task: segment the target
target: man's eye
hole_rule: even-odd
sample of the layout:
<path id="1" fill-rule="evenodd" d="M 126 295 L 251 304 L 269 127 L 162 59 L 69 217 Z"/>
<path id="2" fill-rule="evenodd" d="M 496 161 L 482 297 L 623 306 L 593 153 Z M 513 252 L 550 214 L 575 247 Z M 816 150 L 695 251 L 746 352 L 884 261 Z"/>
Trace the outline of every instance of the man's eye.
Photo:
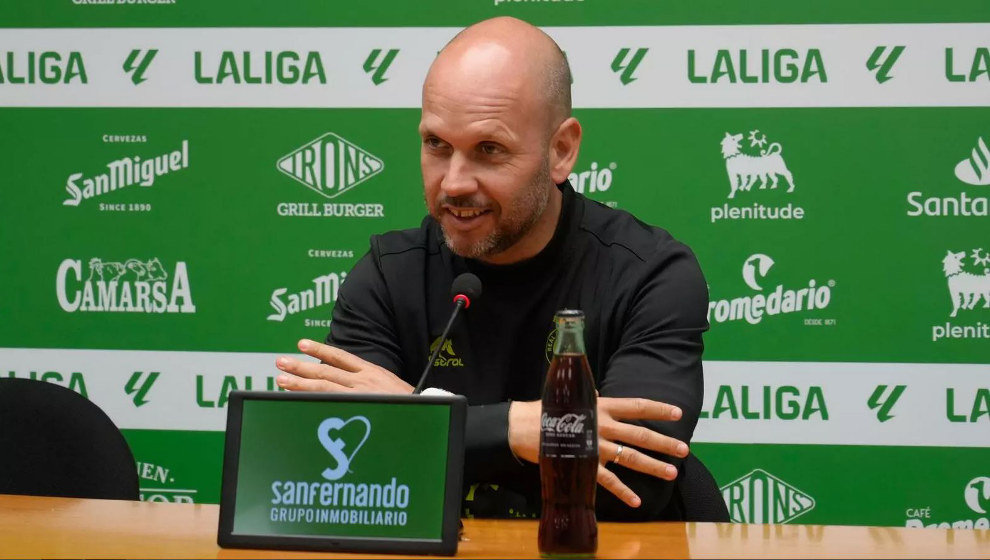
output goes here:
<path id="1" fill-rule="evenodd" d="M 480 144 L 479 148 L 484 154 L 489 155 L 493 155 L 500 154 L 504 152 L 503 148 L 499 145 L 494 143 L 486 142 L 481 144 Z"/>
<path id="2" fill-rule="evenodd" d="M 438 138 L 431 136 L 424 139 L 424 144 L 428 147 L 432 149 L 438 149 L 443 147 L 444 143 Z"/>

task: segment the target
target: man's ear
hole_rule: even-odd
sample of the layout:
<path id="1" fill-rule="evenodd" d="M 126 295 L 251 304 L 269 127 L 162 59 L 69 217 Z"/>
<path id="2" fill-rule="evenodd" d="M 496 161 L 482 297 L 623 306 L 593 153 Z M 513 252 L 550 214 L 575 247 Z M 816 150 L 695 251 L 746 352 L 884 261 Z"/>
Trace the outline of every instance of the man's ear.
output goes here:
<path id="1" fill-rule="evenodd" d="M 570 117 L 559 125 L 550 140 L 549 149 L 550 175 L 555 184 L 559 184 L 565 181 L 576 163 L 581 141 L 582 129 L 580 124 L 575 117 Z"/>

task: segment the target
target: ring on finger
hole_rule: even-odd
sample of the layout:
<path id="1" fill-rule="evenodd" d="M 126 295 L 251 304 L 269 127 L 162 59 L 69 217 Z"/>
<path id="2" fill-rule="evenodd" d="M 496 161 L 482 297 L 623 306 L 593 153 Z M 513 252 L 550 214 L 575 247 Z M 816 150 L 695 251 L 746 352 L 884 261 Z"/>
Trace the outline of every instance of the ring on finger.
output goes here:
<path id="1" fill-rule="evenodd" d="M 624 450 L 624 446 L 620 443 L 617 447 L 616 455 L 614 456 L 612 460 L 615 464 L 619 464 L 620 462 L 621 457 Z"/>

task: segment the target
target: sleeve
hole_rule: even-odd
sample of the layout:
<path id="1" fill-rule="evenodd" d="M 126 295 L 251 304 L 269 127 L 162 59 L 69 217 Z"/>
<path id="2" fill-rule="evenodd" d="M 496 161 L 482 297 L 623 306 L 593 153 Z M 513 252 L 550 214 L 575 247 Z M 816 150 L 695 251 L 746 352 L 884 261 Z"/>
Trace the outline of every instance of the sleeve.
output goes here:
<path id="1" fill-rule="evenodd" d="M 682 409 L 682 418 L 676 422 L 637 422 L 655 431 L 690 443 L 701 410 L 703 395 L 702 355 L 703 349 L 702 333 L 708 329 L 707 313 L 708 301 L 707 285 L 694 255 L 685 245 L 670 240 L 671 249 L 661 252 L 645 280 L 641 282 L 631 300 L 623 325 L 618 349 L 609 360 L 599 390 L 603 397 L 640 397 L 676 405 Z M 597 510 L 602 519 L 635 521 L 666 518 L 670 513 L 664 511 L 670 503 L 675 484 L 610 463 L 609 468 L 643 500 L 639 508 L 630 508 L 599 487 Z M 647 453 L 681 469 L 683 460 L 652 452 Z"/>
<path id="2" fill-rule="evenodd" d="M 393 308 L 384 279 L 372 252 L 368 251 L 356 264 L 340 287 L 332 314 L 331 327 L 326 339 L 327 344 L 344 350 L 382 367 L 398 375 L 403 376 L 402 356 L 395 325 Z"/>

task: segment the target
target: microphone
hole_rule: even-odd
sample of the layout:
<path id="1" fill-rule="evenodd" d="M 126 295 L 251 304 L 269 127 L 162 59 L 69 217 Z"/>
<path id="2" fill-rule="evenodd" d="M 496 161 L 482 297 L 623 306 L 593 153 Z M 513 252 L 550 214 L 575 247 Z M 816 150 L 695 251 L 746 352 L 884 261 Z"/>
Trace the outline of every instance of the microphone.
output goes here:
<path id="1" fill-rule="evenodd" d="M 480 279 L 476 275 L 469 273 L 462 273 L 455 278 L 451 287 L 451 295 L 455 306 L 445 328 L 442 333 L 435 348 L 432 353 L 417 385 L 412 394 L 421 394 L 430 370 L 446 340 L 450 330 L 460 310 L 468 308 L 473 300 L 481 296 L 482 286 Z"/>

